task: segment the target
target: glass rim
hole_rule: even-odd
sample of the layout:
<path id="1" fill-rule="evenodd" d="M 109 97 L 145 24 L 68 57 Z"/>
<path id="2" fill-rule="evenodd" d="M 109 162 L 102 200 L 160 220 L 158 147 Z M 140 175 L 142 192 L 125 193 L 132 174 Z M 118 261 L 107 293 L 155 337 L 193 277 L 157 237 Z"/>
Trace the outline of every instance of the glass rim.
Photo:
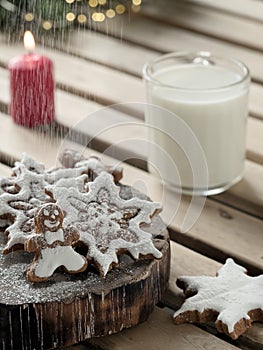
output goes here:
<path id="1" fill-rule="evenodd" d="M 224 90 L 237 86 L 241 84 L 250 78 L 250 73 L 249 69 L 246 64 L 239 60 L 238 59 L 228 58 L 224 56 L 216 55 L 213 54 L 209 51 L 183 51 L 179 52 L 173 52 L 161 55 L 145 63 L 143 67 L 143 78 L 147 81 L 154 83 L 158 86 L 175 90 L 186 91 L 204 92 L 206 91 L 208 92 Z M 189 88 L 172 85 L 164 83 L 153 77 L 153 76 L 149 71 L 154 65 L 160 62 L 170 58 L 175 58 L 186 57 L 190 55 L 196 56 L 196 58 L 200 57 L 206 59 L 219 59 L 236 65 L 242 70 L 243 74 L 240 79 L 230 84 L 224 85 L 218 87 L 206 88 Z"/>

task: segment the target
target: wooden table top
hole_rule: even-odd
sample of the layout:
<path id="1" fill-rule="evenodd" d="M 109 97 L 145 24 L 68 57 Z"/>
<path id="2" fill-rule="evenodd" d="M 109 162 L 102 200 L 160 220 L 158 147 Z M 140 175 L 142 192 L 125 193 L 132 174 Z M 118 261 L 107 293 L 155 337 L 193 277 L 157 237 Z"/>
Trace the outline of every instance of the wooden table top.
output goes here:
<path id="1" fill-rule="evenodd" d="M 141 78 L 143 63 L 163 53 L 174 51 L 206 50 L 240 59 L 249 67 L 252 78 L 250 93 L 245 176 L 243 180 L 224 193 L 207 198 L 202 211 L 195 224 L 185 233 L 181 227 L 192 198 L 182 197 L 176 217 L 164 216 L 170 232 L 172 255 L 170 285 L 163 302 L 166 308 L 156 308 L 148 321 L 132 329 L 110 336 L 76 345 L 72 349 L 78 350 L 95 348 L 104 350 L 153 349 L 178 349 L 182 350 L 201 349 L 263 349 L 263 324 L 258 323 L 236 341 L 217 333 L 214 327 L 187 325 L 175 326 L 171 319 L 171 313 L 179 307 L 184 297 L 175 284 L 176 278 L 182 275 L 209 275 L 214 276 L 227 257 L 231 257 L 246 268 L 251 275 L 261 274 L 263 270 L 263 89 L 263 2 L 258 0 L 213 0 L 190 0 L 152 4 L 147 0 L 138 14 L 117 16 L 106 23 L 97 24 L 95 30 L 82 29 L 70 32 L 63 42 L 59 40 L 45 46 L 44 53 L 53 60 L 55 67 L 56 91 L 56 124 L 54 129 L 38 130 L 28 129 L 14 124 L 8 113 L 8 105 L 10 100 L 7 64 L 10 58 L 24 52 L 21 44 L 8 44 L 3 34 L 0 38 L 0 176 L 8 176 L 13 162 L 21 158 L 22 152 L 26 152 L 49 167 L 56 165 L 59 148 L 66 142 L 75 149 L 83 149 L 90 141 L 90 148 L 86 148 L 86 154 L 97 154 L 108 164 L 122 162 L 124 169 L 123 182 L 145 190 L 153 200 L 162 202 L 163 189 L 159 181 L 146 171 L 146 151 L 134 139 L 146 139 L 146 131 L 143 125 L 143 104 L 145 100 L 144 84 Z M 168 191 L 165 195 L 165 204 L 167 213 L 176 206 L 174 194 Z"/>

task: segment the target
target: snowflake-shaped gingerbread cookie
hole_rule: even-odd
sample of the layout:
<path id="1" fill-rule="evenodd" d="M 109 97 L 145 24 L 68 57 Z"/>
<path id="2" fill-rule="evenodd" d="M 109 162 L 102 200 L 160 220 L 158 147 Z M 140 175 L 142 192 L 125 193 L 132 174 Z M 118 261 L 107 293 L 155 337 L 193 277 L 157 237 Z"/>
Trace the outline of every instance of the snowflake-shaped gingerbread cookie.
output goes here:
<path id="1" fill-rule="evenodd" d="M 88 259 L 92 259 L 103 277 L 110 270 L 112 265 L 118 263 L 118 253 L 127 252 L 131 254 L 133 258 L 137 259 L 141 256 L 149 256 L 157 258 L 162 258 L 162 253 L 154 246 L 152 235 L 142 230 L 140 226 L 144 223 L 150 223 L 153 215 L 161 209 L 158 203 L 148 201 L 137 198 L 132 198 L 128 200 L 122 199 L 119 194 L 121 188 L 115 185 L 112 175 L 103 172 L 92 182 L 88 183 L 88 192 L 84 193 L 71 188 L 60 188 L 53 185 L 46 190 L 62 209 L 65 213 L 65 223 L 75 226 L 80 233 L 80 239 L 88 248 Z"/>
<path id="2" fill-rule="evenodd" d="M 177 280 L 177 285 L 182 288 L 189 297 L 178 311 L 174 315 L 174 320 L 176 324 L 188 322 L 215 322 L 217 328 L 219 332 L 224 332 L 233 339 L 237 339 L 242 334 L 251 326 L 253 321 L 262 321 L 263 317 L 263 275 L 252 277 L 248 276 L 244 268 L 236 264 L 230 257 L 218 272 L 216 277 L 201 276 L 197 277 L 182 277 Z"/>
<path id="3" fill-rule="evenodd" d="M 99 173 L 106 170 L 113 174 L 116 181 L 120 179 L 122 175 L 122 169 L 117 167 L 107 167 L 96 157 L 91 157 L 85 160 L 81 155 L 74 151 L 67 150 L 62 156 L 62 163 L 70 163 L 72 167 L 64 165 L 64 167 L 47 171 L 43 165 L 24 153 L 22 160 L 16 163 L 12 170 L 12 178 L 0 178 L 0 227 L 6 227 L 5 233 L 9 237 L 6 246 L 3 252 L 8 253 L 13 250 L 23 248 L 25 241 L 33 234 L 34 228 L 34 224 L 33 220 L 36 209 L 51 199 L 45 193 L 45 187 L 52 185 L 59 187 L 71 187 L 76 190 L 86 192 L 86 183 L 93 180 Z"/>

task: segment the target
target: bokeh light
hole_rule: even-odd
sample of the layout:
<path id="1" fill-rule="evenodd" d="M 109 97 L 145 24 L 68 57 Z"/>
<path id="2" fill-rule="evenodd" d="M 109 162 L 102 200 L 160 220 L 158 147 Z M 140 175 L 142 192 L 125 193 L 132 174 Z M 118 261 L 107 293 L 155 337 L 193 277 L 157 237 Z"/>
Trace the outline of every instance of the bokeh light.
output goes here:
<path id="1" fill-rule="evenodd" d="M 97 7 L 99 3 L 98 4 L 98 0 L 89 0 L 89 2 L 88 2 L 90 7 L 95 8 L 93 7 Z"/>
<path id="2" fill-rule="evenodd" d="M 77 19 L 79 23 L 84 23 L 88 20 L 87 19 L 86 15 L 82 14 L 81 14 L 79 15 L 78 15 Z"/>
<path id="3" fill-rule="evenodd" d="M 96 22 L 103 22 L 105 20 L 105 16 L 104 13 L 100 12 L 96 12 L 92 14 L 92 20 Z"/>
<path id="4" fill-rule="evenodd" d="M 33 13 L 26 13 L 25 16 L 25 20 L 29 22 L 33 21 L 34 17 Z"/>
<path id="5" fill-rule="evenodd" d="M 132 0 L 133 5 L 137 6 L 141 5 L 142 0 Z"/>
<path id="6" fill-rule="evenodd" d="M 75 15 L 73 12 L 70 12 L 66 14 L 66 20 L 70 22 L 74 21 L 76 16 Z"/>
<path id="7" fill-rule="evenodd" d="M 113 9 L 108 9 L 106 12 L 106 16 L 109 18 L 111 18 L 115 17 L 116 13 Z"/>
<path id="8" fill-rule="evenodd" d="M 117 14 L 119 14 L 119 15 L 124 13 L 126 9 L 124 5 L 122 4 L 118 4 L 115 8 Z"/>
<path id="9" fill-rule="evenodd" d="M 42 27 L 46 30 L 50 30 L 52 27 L 52 23 L 49 21 L 44 21 L 42 25 Z"/>

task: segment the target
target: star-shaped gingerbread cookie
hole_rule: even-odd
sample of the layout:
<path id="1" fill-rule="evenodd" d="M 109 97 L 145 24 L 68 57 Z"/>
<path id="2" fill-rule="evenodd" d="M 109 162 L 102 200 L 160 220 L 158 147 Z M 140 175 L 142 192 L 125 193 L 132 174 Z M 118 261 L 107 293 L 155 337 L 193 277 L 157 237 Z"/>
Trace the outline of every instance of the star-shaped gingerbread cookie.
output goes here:
<path id="1" fill-rule="evenodd" d="M 158 203 L 152 202 L 134 197 L 128 200 L 122 199 L 119 194 L 121 188 L 115 185 L 112 175 L 102 171 L 93 182 L 88 183 L 88 192 L 84 193 L 72 188 L 62 188 L 55 186 L 49 186 L 46 190 L 62 209 L 65 213 L 65 223 L 76 227 L 80 233 L 80 239 L 88 248 L 88 259 L 92 259 L 103 277 L 110 269 L 113 264 L 118 264 L 118 253 L 127 252 L 131 254 L 133 258 L 137 259 L 141 256 L 149 256 L 157 258 L 161 258 L 162 254 L 154 245 L 152 235 L 146 232 L 141 229 L 141 224 L 151 222 L 151 217 L 161 209 Z"/>
<path id="2" fill-rule="evenodd" d="M 229 258 L 224 265 L 218 272 L 216 277 L 201 276 L 195 277 L 182 277 L 177 280 L 177 285 L 182 288 L 187 296 L 192 296 L 187 299 L 179 310 L 173 316 L 176 324 L 188 322 L 192 323 L 199 322 L 215 322 L 218 331 L 223 332 L 230 336 L 232 339 L 236 339 L 248 329 L 252 326 L 252 321 L 263 321 L 263 275 L 255 277 L 248 276 L 245 269 Z"/>

